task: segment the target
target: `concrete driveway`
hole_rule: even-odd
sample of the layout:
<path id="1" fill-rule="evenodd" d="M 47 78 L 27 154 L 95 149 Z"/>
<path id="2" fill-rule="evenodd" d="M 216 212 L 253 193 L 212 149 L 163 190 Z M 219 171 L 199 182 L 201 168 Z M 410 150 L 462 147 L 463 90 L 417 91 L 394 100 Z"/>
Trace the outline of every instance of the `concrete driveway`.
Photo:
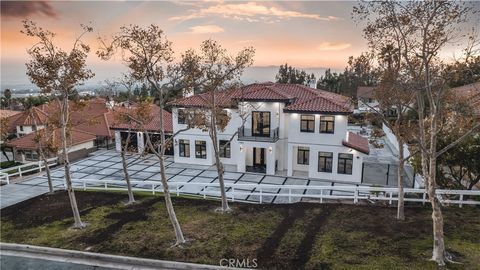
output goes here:
<path id="1" fill-rule="evenodd" d="M 289 192 L 287 188 L 282 188 L 282 185 L 342 186 L 355 185 L 355 183 L 335 182 L 324 180 L 279 176 L 251 173 L 241 173 L 226 171 L 225 176 L 225 183 L 246 184 L 267 184 L 278 185 L 278 188 L 262 189 L 262 201 L 266 203 L 288 203 L 288 198 L 277 196 L 279 194 L 285 194 Z M 73 179 L 95 179 L 124 180 L 124 176 L 122 168 L 121 159 L 118 153 L 112 150 L 102 150 L 93 153 L 93 155 L 85 159 L 73 163 L 71 168 Z M 214 167 L 198 165 L 189 165 L 173 163 L 173 158 L 169 157 L 166 161 L 166 173 L 169 182 L 215 183 L 218 183 L 218 176 Z M 158 164 L 158 159 L 152 155 L 141 157 L 137 155 L 128 156 L 129 172 L 132 180 L 141 181 L 156 181 L 160 182 L 160 170 Z M 45 176 L 40 176 L 22 182 L 16 185 L 21 185 L 36 188 L 46 188 L 48 184 Z M 234 191 L 243 191 L 255 194 L 235 196 L 235 199 L 253 202 L 259 202 L 258 190 L 253 188 L 237 189 Z M 203 186 L 191 185 L 184 185 L 179 188 L 180 193 L 191 195 L 202 195 L 204 190 Z M 292 190 L 292 194 L 320 194 L 320 190 Z M 65 174 L 62 167 L 52 170 L 53 177 L 63 178 Z M 322 191 L 337 195 L 342 195 L 353 194 L 353 192 L 339 191 Z M 219 187 L 207 187 L 205 192 L 218 191 Z M 61 188 L 63 184 L 61 180 L 55 180 L 54 185 Z M 302 200 L 302 198 L 292 198 L 291 202 L 297 202 Z"/>

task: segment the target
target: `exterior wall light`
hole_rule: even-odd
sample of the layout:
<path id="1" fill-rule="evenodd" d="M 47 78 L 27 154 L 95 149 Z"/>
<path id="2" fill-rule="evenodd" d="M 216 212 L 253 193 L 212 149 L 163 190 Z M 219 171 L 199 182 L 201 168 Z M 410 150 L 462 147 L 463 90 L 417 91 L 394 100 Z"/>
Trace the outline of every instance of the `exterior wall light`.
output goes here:
<path id="1" fill-rule="evenodd" d="M 269 153 L 272 153 L 273 152 L 273 148 L 271 147 L 268 148 Z"/>
<path id="2" fill-rule="evenodd" d="M 243 152 L 244 148 L 244 146 L 242 145 L 240 145 L 240 152 Z"/>

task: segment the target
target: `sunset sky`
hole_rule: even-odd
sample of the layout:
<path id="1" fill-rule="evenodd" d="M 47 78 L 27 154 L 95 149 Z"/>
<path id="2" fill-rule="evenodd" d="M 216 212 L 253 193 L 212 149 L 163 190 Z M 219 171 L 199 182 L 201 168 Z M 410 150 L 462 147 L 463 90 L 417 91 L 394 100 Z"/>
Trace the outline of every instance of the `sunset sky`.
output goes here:
<path id="1" fill-rule="evenodd" d="M 166 1 L 147 2 L 141 1 L 79 2 L 72 1 L 2 2 L 1 27 L 1 81 L 2 87 L 8 84 L 19 84 L 28 83 L 25 71 L 24 63 L 28 59 L 26 51 L 35 41 L 20 33 L 22 20 L 27 18 L 35 21 L 41 26 L 59 34 L 56 39 L 61 46 L 69 46 L 75 36 L 80 30 L 80 23 L 90 23 L 94 28 L 94 32 L 90 34 L 86 40 L 95 51 L 98 46 L 96 39 L 99 35 L 108 36 L 116 32 L 120 26 L 131 24 L 147 25 L 153 23 L 162 27 L 171 41 L 177 54 L 189 48 L 198 48 L 201 41 L 210 38 L 217 40 L 230 51 L 234 52 L 246 46 L 252 46 L 256 48 L 255 66 L 279 65 L 286 62 L 297 67 L 328 67 L 341 70 L 345 66 L 348 56 L 357 55 L 366 50 L 366 43 L 362 37 L 361 26 L 357 26 L 351 18 L 351 11 L 356 2 L 300 2 L 296 1 L 264 2 L 197 1 L 193 2 Z M 118 76 L 124 69 L 119 61 L 102 62 L 92 53 L 88 62 L 89 66 L 97 75 L 91 82 L 98 82 L 107 78 Z"/>

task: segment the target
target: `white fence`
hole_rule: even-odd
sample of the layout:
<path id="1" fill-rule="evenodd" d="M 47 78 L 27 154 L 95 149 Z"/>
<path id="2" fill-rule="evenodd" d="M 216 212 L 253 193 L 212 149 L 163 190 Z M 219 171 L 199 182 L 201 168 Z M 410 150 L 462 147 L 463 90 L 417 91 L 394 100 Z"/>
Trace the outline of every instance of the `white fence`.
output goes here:
<path id="1" fill-rule="evenodd" d="M 0 170 L 0 182 L 6 182 L 8 185 L 10 182 L 10 178 L 16 176 L 24 177 L 22 176 L 25 174 L 31 172 L 39 172 L 46 167 L 43 161 L 38 161 L 36 162 L 32 162 L 20 165 L 13 167 L 11 167 Z M 53 158 L 47 159 L 48 166 L 50 167 L 57 164 L 58 163 L 58 159 L 59 158 L 55 157 Z"/>
<path id="2" fill-rule="evenodd" d="M 318 199 L 321 203 L 325 200 L 334 199 L 352 200 L 355 204 L 362 200 L 373 201 L 386 201 L 390 204 L 398 200 L 398 188 L 393 188 L 358 186 L 313 186 L 291 185 L 249 184 L 237 184 L 225 183 L 226 188 L 232 188 L 226 192 L 232 202 L 238 199 L 239 196 L 246 195 L 258 196 L 258 202 L 263 203 L 265 197 L 287 197 L 290 204 L 293 198 L 299 198 Z M 442 204 L 457 204 L 461 207 L 464 205 L 480 205 L 480 200 L 473 200 L 464 197 L 467 196 L 480 196 L 480 190 L 447 190 L 437 189 L 436 194 L 439 198 Z M 126 183 L 124 180 L 72 179 L 72 183 L 75 189 L 92 190 L 118 190 L 123 191 L 127 190 Z M 182 186 L 194 186 L 199 187 L 199 191 L 195 195 L 205 198 L 210 197 L 220 197 L 220 191 L 207 191 L 208 187 L 219 187 L 219 183 L 169 182 L 170 193 L 178 195 L 183 194 L 193 195 L 190 193 L 184 193 L 181 189 Z M 158 181 L 140 181 L 132 180 L 131 183 L 133 191 L 147 191 L 153 194 L 163 192 L 162 184 Z M 405 188 L 405 201 L 408 202 L 428 203 L 428 196 L 425 189 L 421 189 Z M 269 193 L 269 190 L 279 190 L 277 189 L 288 190 L 288 192 L 282 193 Z M 336 191 L 352 193 L 350 194 L 331 194 Z M 314 194 L 303 193 L 304 190 L 316 192 Z M 255 191 L 246 191 L 246 189 L 250 189 Z"/>

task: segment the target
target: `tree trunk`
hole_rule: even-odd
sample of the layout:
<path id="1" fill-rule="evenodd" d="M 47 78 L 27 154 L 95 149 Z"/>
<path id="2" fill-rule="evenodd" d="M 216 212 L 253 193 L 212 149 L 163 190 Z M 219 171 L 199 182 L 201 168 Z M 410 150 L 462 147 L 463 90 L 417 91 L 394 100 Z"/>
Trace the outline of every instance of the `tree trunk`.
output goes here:
<path id="1" fill-rule="evenodd" d="M 159 97 L 160 109 L 159 122 L 160 130 L 159 128 L 160 136 L 160 143 L 159 160 L 161 180 L 164 191 L 164 197 L 167 210 L 169 217 L 175 232 L 176 240 L 175 245 L 180 245 L 186 242 L 180 225 L 175 212 L 172 202 L 166 175 L 165 172 L 165 166 L 164 162 L 165 154 L 165 136 L 163 122 L 164 124 L 163 105 L 163 93 L 159 88 Z"/>
<path id="2" fill-rule="evenodd" d="M 125 179 L 127 184 L 128 196 L 129 197 L 128 202 L 127 204 L 131 204 L 135 202 L 135 201 L 131 185 L 130 180 L 129 172 L 128 172 L 124 149 L 121 152 L 122 163 Z"/>
<path id="3" fill-rule="evenodd" d="M 219 154 L 218 135 L 217 137 L 216 127 L 215 123 L 213 123 L 211 129 L 210 135 L 213 145 L 216 164 L 217 171 L 221 194 L 222 210 L 223 213 L 232 211 L 231 210 L 230 206 L 229 208 L 225 187 L 224 180 L 224 170 L 223 165 L 220 160 Z M 216 122 L 215 121 L 214 117 L 212 121 L 214 122 Z"/>
<path id="4" fill-rule="evenodd" d="M 45 169 L 47 177 L 49 188 L 49 192 L 52 193 L 54 192 L 50 169 L 48 163 L 48 161 L 41 148 L 39 148 L 39 153 L 42 160 L 45 166 Z"/>
<path id="5" fill-rule="evenodd" d="M 404 186 L 403 188 L 404 181 L 403 183 L 404 175 L 404 166 L 405 162 L 404 157 L 403 140 L 400 135 L 397 139 L 397 140 L 399 144 L 399 155 L 398 176 L 398 194 L 397 215 L 397 219 L 399 220 L 403 220 L 405 219 L 404 212 Z"/>
<path id="6" fill-rule="evenodd" d="M 70 202 L 73 214 L 74 220 L 74 228 L 83 228 L 86 226 L 81 220 L 74 191 L 72 185 L 70 171 L 70 166 L 68 154 L 67 137 L 67 128 L 68 106 L 68 98 L 64 96 L 63 104 L 64 102 L 61 114 L 62 119 L 61 128 L 62 151 L 65 174 L 65 179 Z"/>
<path id="7" fill-rule="evenodd" d="M 128 197 L 129 197 L 128 202 L 127 204 L 131 204 L 135 202 L 135 201 L 131 185 L 130 180 L 130 178 L 127 166 L 128 166 L 125 156 L 127 150 L 128 152 L 128 147 L 130 140 L 130 135 L 131 137 L 130 130 L 129 129 L 128 133 L 124 148 L 123 146 L 121 150 L 122 165 L 126 182 L 127 183 Z"/>
<path id="8" fill-rule="evenodd" d="M 437 145 L 436 141 L 437 129 L 436 106 L 431 106 L 430 111 L 431 122 L 430 127 L 430 143 L 429 164 L 428 172 L 430 181 L 429 180 L 428 193 L 432 208 L 433 234 L 433 249 L 432 260 L 436 262 L 439 265 L 445 265 L 445 247 L 444 240 L 443 221 L 443 217 L 439 202 L 435 194 L 436 192 L 436 172 L 437 166 L 436 162 L 437 148 L 436 150 Z"/>

